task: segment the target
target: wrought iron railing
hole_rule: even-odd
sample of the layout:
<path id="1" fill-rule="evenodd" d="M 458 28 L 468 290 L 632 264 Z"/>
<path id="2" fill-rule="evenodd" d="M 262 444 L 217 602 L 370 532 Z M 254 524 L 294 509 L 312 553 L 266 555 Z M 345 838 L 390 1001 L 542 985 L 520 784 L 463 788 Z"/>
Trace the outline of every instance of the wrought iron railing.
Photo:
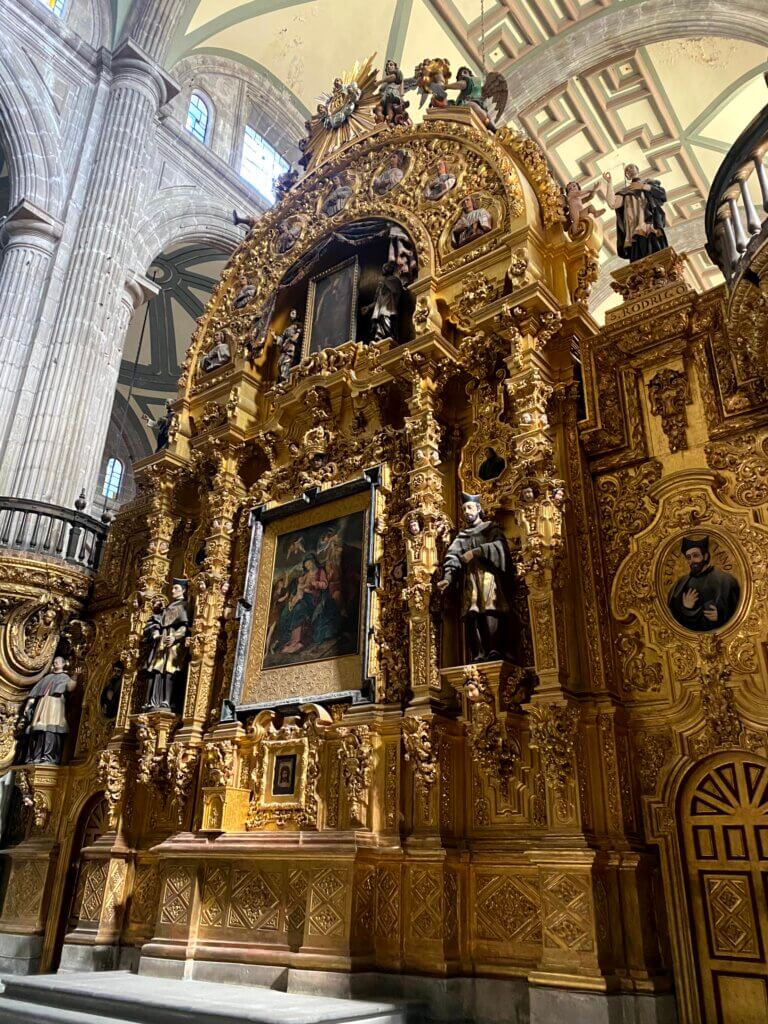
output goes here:
<path id="1" fill-rule="evenodd" d="M 108 516 L 99 521 L 84 513 L 81 509 L 71 510 L 52 504 L 31 500 L 6 497 L 0 497 L 0 551 L 9 550 L 25 552 L 59 559 L 71 565 L 94 572 L 98 569 L 109 523 Z"/>
<path id="2" fill-rule="evenodd" d="M 748 269 L 752 256 L 768 237 L 768 173 L 764 161 L 765 154 L 768 149 L 768 105 L 754 119 L 733 145 L 718 171 L 712 184 L 706 208 L 705 221 L 707 240 L 707 254 L 721 270 L 731 288 Z M 755 181 L 760 190 L 761 208 L 756 207 L 753 197 Z"/>

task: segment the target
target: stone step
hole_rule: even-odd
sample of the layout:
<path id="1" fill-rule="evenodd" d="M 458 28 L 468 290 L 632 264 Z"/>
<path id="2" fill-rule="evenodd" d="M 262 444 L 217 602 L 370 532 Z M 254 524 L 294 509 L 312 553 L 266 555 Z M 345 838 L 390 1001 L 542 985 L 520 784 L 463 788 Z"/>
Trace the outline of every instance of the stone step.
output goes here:
<path id="1" fill-rule="evenodd" d="M 408 1006 L 397 1001 L 342 999 L 273 991 L 269 989 L 202 982 L 169 980 L 136 975 L 129 972 L 112 971 L 96 973 L 88 972 L 28 977 L 6 976 L 2 977 L 3 991 L 0 995 L 0 1024 L 32 1024 L 157 1024 L 279 1024 L 409 1024 L 414 1022 Z"/>

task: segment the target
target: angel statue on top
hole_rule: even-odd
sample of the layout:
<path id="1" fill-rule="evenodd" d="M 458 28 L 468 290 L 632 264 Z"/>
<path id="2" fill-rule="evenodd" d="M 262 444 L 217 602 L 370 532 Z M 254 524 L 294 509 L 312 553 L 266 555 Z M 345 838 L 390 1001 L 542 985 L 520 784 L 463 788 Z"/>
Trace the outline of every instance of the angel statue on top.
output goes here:
<path id="1" fill-rule="evenodd" d="M 379 91 L 379 100 L 373 111 L 376 122 L 397 125 L 409 124 L 410 120 L 407 111 L 409 104 L 404 98 L 404 76 L 396 61 L 390 59 L 386 61 L 384 77 L 377 83 Z"/>
<path id="2" fill-rule="evenodd" d="M 491 73 L 484 80 L 480 75 L 475 75 L 469 67 L 463 66 L 457 72 L 456 80 L 446 86 L 447 90 L 459 91 L 459 95 L 455 101 L 448 101 L 452 105 L 469 107 L 477 114 L 488 131 L 495 133 L 497 128 L 494 118 L 498 119 L 504 112 L 508 97 L 508 86 L 503 76 L 498 73 Z"/>

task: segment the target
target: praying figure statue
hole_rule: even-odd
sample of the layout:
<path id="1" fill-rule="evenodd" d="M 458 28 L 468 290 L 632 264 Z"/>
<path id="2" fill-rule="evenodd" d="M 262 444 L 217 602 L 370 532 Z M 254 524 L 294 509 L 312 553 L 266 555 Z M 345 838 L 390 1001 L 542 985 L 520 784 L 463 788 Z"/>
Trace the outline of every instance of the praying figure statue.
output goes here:
<path id="1" fill-rule="evenodd" d="M 461 616 L 464 623 L 466 650 L 470 663 L 508 659 L 511 636 L 509 591 L 513 572 L 511 555 L 506 537 L 499 526 L 482 518 L 483 512 L 478 495 L 462 494 L 462 508 L 465 524 L 448 548 L 443 561 L 443 579 L 437 583 L 438 590 L 442 593 L 455 583 L 461 585 Z"/>
<path id="2" fill-rule="evenodd" d="M 462 212 L 452 229 L 451 235 L 454 248 L 459 248 L 471 242 L 492 230 L 493 226 L 492 216 L 488 210 L 478 204 L 477 197 L 469 196 L 462 201 Z"/>
<path id="3" fill-rule="evenodd" d="M 395 151 L 390 155 L 389 166 L 373 179 L 373 191 L 378 195 L 383 195 L 392 190 L 403 179 L 404 173 L 403 167 L 404 163 L 404 157 L 400 152 Z"/>
<path id="4" fill-rule="evenodd" d="M 33 686 L 26 701 L 24 712 L 25 720 L 31 719 L 27 727 L 28 743 L 25 763 L 57 765 L 61 764 L 66 736 L 69 730 L 66 718 L 66 695 L 76 689 L 76 682 L 65 671 L 66 661 L 58 654 L 53 660 L 52 670 Z"/>
<path id="5" fill-rule="evenodd" d="M 274 336 L 279 353 L 278 360 L 278 379 L 282 382 L 287 380 L 294 363 L 296 353 L 302 333 L 302 329 L 297 321 L 298 311 L 293 308 L 290 312 L 290 320 L 289 324 L 282 333 Z"/>
<path id="6" fill-rule="evenodd" d="M 445 160 L 439 160 L 437 164 L 437 172 L 429 181 L 425 189 L 424 195 L 428 200 L 436 201 L 440 199 L 455 187 L 457 179 L 454 175 L 449 172 L 447 164 Z"/>
<path id="7" fill-rule="evenodd" d="M 191 622 L 189 608 L 186 600 L 187 580 L 174 579 L 171 590 L 171 600 L 165 608 L 162 601 L 156 601 L 144 631 L 144 638 L 150 643 L 149 653 L 145 666 L 149 678 L 145 710 L 172 709 L 174 685 L 184 667 L 185 643 Z"/>
<path id="8" fill-rule="evenodd" d="M 387 261 L 382 268 L 382 275 L 377 285 L 374 302 L 362 308 L 363 315 L 371 314 L 371 335 L 373 342 L 387 338 L 398 340 L 398 331 L 400 307 L 404 290 L 403 284 L 396 272 L 398 266 L 392 261 Z"/>
<path id="9" fill-rule="evenodd" d="M 602 174 L 607 185 L 605 198 L 608 206 L 616 212 L 618 255 L 634 263 L 644 257 L 669 247 L 665 232 L 666 220 L 663 204 L 667 201 L 666 191 L 657 179 L 640 179 L 638 165 L 628 164 L 624 170 L 626 185 L 614 191 L 610 171 Z"/>
<path id="10" fill-rule="evenodd" d="M 208 352 L 204 354 L 200 361 L 200 368 L 203 373 L 210 373 L 229 362 L 231 358 L 231 352 L 223 331 L 217 331 L 214 335 L 214 343 Z"/>

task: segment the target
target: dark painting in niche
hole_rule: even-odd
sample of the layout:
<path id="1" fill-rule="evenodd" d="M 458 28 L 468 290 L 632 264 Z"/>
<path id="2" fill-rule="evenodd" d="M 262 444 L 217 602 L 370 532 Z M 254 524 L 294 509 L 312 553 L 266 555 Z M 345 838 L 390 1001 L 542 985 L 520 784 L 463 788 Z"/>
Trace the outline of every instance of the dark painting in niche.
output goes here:
<path id="1" fill-rule="evenodd" d="M 308 302 L 308 322 L 305 334 L 305 355 L 355 340 L 358 278 L 358 259 L 354 258 L 314 278 L 310 283 Z"/>
<path id="2" fill-rule="evenodd" d="M 364 513 L 360 512 L 281 535 L 277 540 L 273 572 L 263 668 L 274 668 L 329 659 L 358 653 L 361 614 Z"/>

